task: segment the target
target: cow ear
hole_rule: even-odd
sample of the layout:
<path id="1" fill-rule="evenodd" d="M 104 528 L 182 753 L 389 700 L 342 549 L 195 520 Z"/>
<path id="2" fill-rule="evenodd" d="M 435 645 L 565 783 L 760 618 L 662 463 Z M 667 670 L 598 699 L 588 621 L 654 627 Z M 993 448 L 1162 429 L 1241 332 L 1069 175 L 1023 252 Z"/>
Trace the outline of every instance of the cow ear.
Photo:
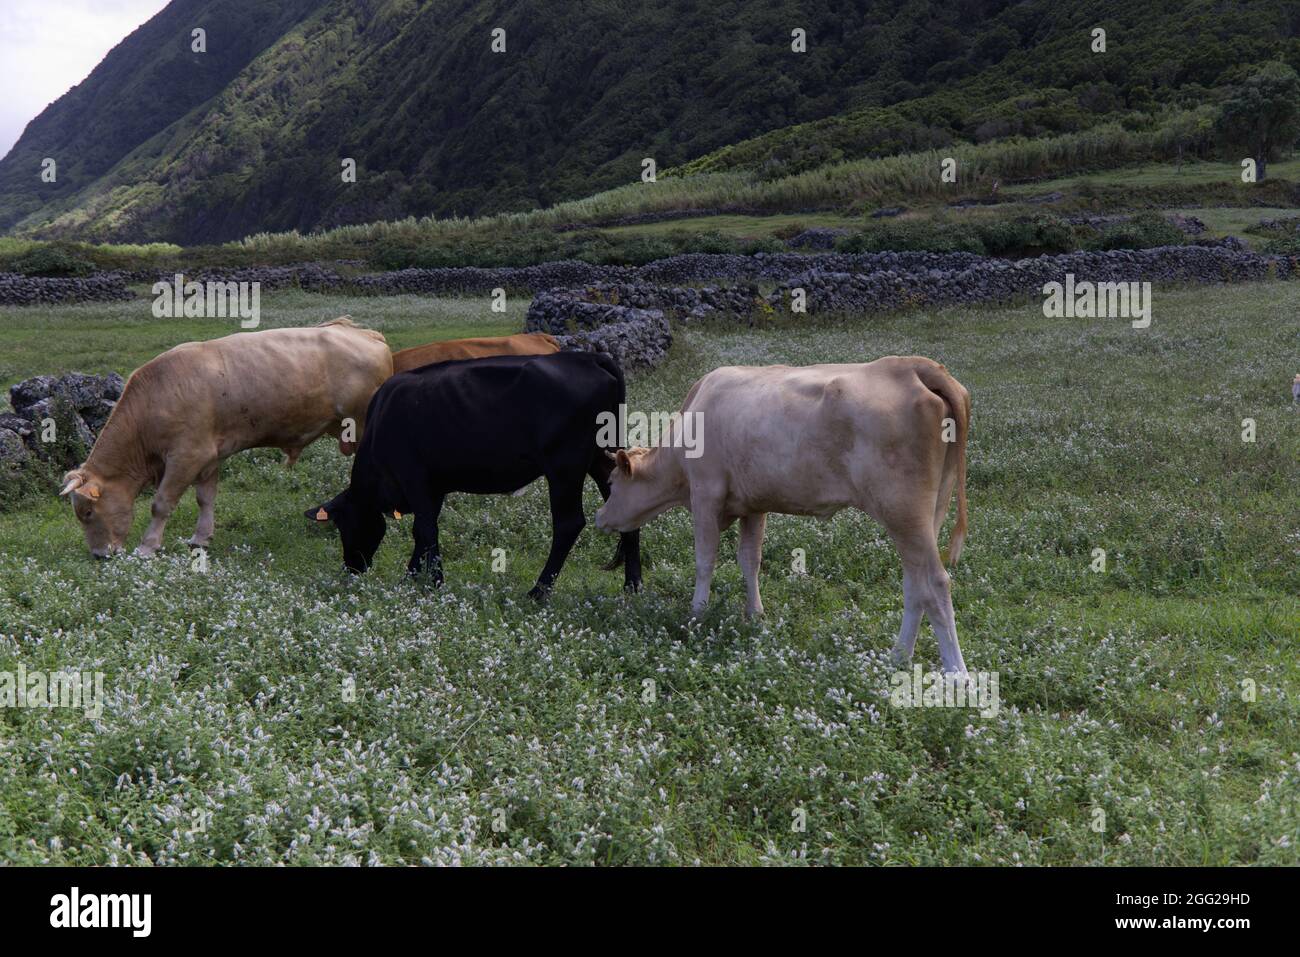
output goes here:
<path id="1" fill-rule="evenodd" d="M 89 482 L 80 487 L 79 492 L 85 497 L 93 501 L 98 501 L 101 496 L 101 486 L 96 482 Z"/>
<path id="2" fill-rule="evenodd" d="M 625 450 L 619 449 L 615 456 L 616 465 L 619 470 L 630 475 L 632 472 L 632 460 Z"/>

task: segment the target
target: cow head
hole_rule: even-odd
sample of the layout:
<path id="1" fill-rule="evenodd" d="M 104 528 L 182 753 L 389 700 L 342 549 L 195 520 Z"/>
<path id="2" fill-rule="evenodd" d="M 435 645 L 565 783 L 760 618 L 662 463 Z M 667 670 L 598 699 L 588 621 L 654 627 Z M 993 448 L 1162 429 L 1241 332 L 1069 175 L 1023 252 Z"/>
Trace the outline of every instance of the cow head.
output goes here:
<path id="1" fill-rule="evenodd" d="M 615 465 L 610 477 L 611 493 L 607 501 L 595 514 L 596 527 L 603 531 L 629 532 L 640 528 L 657 516 L 682 501 L 682 482 L 679 472 L 668 468 L 644 447 L 620 451 L 610 457 Z"/>
<path id="2" fill-rule="evenodd" d="M 69 497 L 91 553 L 95 558 L 107 558 L 123 548 L 132 523 L 134 500 L 139 491 L 138 485 L 126 478 L 108 478 L 92 473 L 84 465 L 65 474 L 60 495 Z"/>
<path id="3" fill-rule="evenodd" d="M 386 532 L 386 523 L 380 509 L 359 503 L 350 487 L 321 508 L 328 510 L 328 519 L 333 521 L 340 533 L 345 567 L 351 572 L 358 574 L 367 570 Z"/>

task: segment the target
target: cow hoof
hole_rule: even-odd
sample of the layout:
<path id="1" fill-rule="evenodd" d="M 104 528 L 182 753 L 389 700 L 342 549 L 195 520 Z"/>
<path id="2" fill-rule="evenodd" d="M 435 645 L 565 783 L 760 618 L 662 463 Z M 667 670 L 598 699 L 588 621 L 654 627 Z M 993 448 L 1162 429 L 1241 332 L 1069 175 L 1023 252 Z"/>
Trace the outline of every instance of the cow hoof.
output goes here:
<path id="1" fill-rule="evenodd" d="M 540 604 L 545 603 L 548 599 L 550 595 L 550 589 L 545 589 L 539 586 L 535 586 L 527 593 L 527 597 Z"/>
<path id="2" fill-rule="evenodd" d="M 631 594 L 635 594 L 641 592 L 643 585 L 641 580 L 625 582 L 624 591 Z"/>
<path id="3" fill-rule="evenodd" d="M 154 547 L 150 547 L 141 545 L 136 548 L 133 553 L 136 556 L 142 558 L 152 558 L 155 554 L 157 549 Z"/>

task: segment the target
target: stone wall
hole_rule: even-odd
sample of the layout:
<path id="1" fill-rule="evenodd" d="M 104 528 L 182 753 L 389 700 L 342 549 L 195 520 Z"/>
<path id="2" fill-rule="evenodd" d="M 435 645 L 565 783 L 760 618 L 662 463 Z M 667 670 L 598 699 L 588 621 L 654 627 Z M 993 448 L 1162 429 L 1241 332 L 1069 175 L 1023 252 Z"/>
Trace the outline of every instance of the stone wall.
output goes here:
<path id="1" fill-rule="evenodd" d="M 895 267 L 866 273 L 813 267 L 781 284 L 767 299 L 774 310 L 789 312 L 794 288 L 805 289 L 807 312 L 876 312 L 919 305 L 1004 302 L 1020 296 L 1040 294 L 1047 283 L 1064 281 L 1067 273 L 1073 274 L 1076 282 L 1140 282 L 1221 283 L 1277 278 L 1300 278 L 1300 259 L 1255 254 L 1227 247 L 1175 246 L 1152 249 L 1081 252 L 1013 261 L 961 255 L 946 264 L 932 264 L 929 268 L 910 270 Z"/>
<path id="2" fill-rule="evenodd" d="M 672 343 L 671 327 L 662 310 L 584 300 L 566 290 L 555 290 L 538 294 L 530 305 L 526 319 L 525 332 L 548 332 L 557 338 L 565 350 L 601 352 L 613 356 L 623 368 L 649 367 L 663 361 Z"/>
<path id="3" fill-rule="evenodd" d="M 66 304 L 94 301 L 111 301 L 128 300 L 134 298 L 119 275 L 108 273 L 99 273 L 83 278 L 54 278 L 27 276 L 15 273 L 0 273 L 0 305 L 23 306 L 49 304 Z"/>
<path id="4" fill-rule="evenodd" d="M 100 376 L 71 371 L 60 376 L 42 375 L 25 380 L 9 388 L 9 396 L 14 412 L 0 414 L 0 463 L 10 465 L 19 464 L 33 456 L 44 459 L 55 458 L 54 464 L 60 468 L 71 468 L 81 463 L 105 424 L 124 388 L 124 380 L 116 373 Z M 72 432 L 51 443 L 42 442 L 42 421 L 48 418 L 54 420 L 57 429 Z"/>

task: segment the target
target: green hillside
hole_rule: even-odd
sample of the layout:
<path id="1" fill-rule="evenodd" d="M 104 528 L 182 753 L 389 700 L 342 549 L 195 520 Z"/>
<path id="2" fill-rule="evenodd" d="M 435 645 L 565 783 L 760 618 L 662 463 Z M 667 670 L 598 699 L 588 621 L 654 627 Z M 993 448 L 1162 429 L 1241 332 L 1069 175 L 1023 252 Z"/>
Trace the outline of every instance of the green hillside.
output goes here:
<path id="1" fill-rule="evenodd" d="M 289 27 L 327 0 L 279 0 L 274 5 L 252 0 L 176 0 L 115 47 L 89 77 L 36 117 L 7 156 L 0 160 L 0 231 L 29 216 L 42 222 L 50 210 L 67 204 L 120 165 L 130 152 L 149 143 L 136 170 L 178 146 L 167 133 L 186 128 L 182 120 L 193 111 L 196 122 L 203 117 L 208 102 L 228 88 L 260 53 L 279 39 Z M 202 27 L 212 37 L 205 54 L 191 52 L 191 30 Z M 57 161 L 56 180 L 52 184 L 40 181 L 41 162 L 46 156 Z"/>
<path id="2" fill-rule="evenodd" d="M 1300 5 L 1279 1 L 1160 0 L 1135 7 L 1124 0 L 1085 0 L 1067 6 L 1050 0 L 912 0 L 691 2 L 423 0 L 298 0 L 275 5 L 274 18 L 251 0 L 178 0 L 121 44 L 84 83 L 44 111 L 0 165 L 0 228 L 24 235 L 122 241 L 216 242 L 264 231 L 309 230 L 415 216 L 468 216 L 542 208 L 638 180 L 644 156 L 672 173 L 739 170 L 764 178 L 783 177 L 839 161 L 1043 133 L 1068 133 L 1117 124 L 1138 133 L 1154 131 L 1176 111 L 1210 103 L 1246 64 L 1279 57 L 1300 67 Z M 44 185 L 37 174 L 41 156 L 60 158 L 60 182 Z M 208 31 L 209 54 L 189 53 L 189 30 L 198 23 Z M 1107 29 L 1107 53 L 1089 51 L 1094 26 Z M 357 183 L 341 182 L 341 159 L 356 159 Z M 807 53 L 791 52 L 791 30 L 807 31 Z M 506 53 L 492 53 L 492 32 L 506 30 Z M 1190 149 L 1204 150 L 1204 137 L 1189 136 Z"/>

